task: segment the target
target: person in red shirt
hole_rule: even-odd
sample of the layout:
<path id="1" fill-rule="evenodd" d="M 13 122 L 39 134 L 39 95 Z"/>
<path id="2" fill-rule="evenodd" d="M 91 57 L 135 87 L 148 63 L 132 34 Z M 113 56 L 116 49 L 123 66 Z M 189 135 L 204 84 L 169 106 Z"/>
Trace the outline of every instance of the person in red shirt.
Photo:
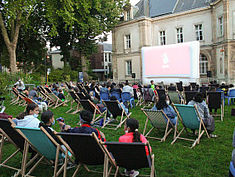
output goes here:
<path id="1" fill-rule="evenodd" d="M 138 132 L 139 124 L 138 120 L 132 118 L 128 118 L 130 119 L 127 119 L 124 127 L 125 135 L 120 136 L 119 138 L 119 142 L 131 143 L 132 142 L 138 142 L 147 143 L 147 139 L 141 134 Z M 134 170 L 128 169 L 127 169 L 125 173 L 126 177 L 127 176 L 133 177 L 138 176 L 139 172 Z M 150 155 L 150 153 L 147 146 L 146 147 L 146 155 Z M 151 147 L 150 150 L 151 152 Z"/>

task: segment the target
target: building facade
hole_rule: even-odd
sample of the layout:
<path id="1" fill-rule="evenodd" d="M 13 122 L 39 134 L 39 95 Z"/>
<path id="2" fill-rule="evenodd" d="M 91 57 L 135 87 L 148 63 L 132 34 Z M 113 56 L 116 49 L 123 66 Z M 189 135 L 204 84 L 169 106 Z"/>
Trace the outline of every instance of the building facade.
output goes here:
<path id="1" fill-rule="evenodd" d="M 141 47 L 153 46 L 173 44 L 192 41 L 200 41 L 200 82 L 207 82 L 207 76 L 211 75 L 212 78 L 220 82 L 226 82 L 228 83 L 235 82 L 235 0 L 157 0 L 140 0 L 134 7 L 130 7 L 124 14 L 124 21 L 117 26 L 113 31 L 112 41 L 113 45 L 113 76 L 115 81 L 132 80 L 132 73 L 135 73 L 137 80 L 141 81 L 142 77 L 142 68 Z"/>

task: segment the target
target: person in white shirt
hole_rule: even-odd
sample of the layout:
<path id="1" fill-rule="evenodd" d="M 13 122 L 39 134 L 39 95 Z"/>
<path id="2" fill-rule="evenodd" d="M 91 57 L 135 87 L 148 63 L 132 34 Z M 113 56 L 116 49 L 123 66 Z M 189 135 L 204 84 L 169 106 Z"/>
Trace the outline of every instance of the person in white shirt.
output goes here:
<path id="1" fill-rule="evenodd" d="M 129 92 L 131 95 L 131 97 L 134 97 L 134 94 L 133 87 L 129 86 L 129 84 L 127 80 L 125 84 L 126 85 L 122 88 L 122 92 Z"/>
<path id="2" fill-rule="evenodd" d="M 38 105 L 34 104 L 35 103 L 31 103 L 27 105 L 26 110 L 26 111 L 17 116 L 16 119 L 13 119 L 13 122 L 18 126 L 24 127 L 37 128 L 39 127 L 39 123 L 40 123 L 39 119 L 37 118 L 39 113 L 39 109 Z"/>
<path id="3" fill-rule="evenodd" d="M 13 85 L 17 87 L 16 88 L 20 91 L 21 91 L 25 90 L 25 86 L 23 81 L 19 78 L 19 80 Z"/>

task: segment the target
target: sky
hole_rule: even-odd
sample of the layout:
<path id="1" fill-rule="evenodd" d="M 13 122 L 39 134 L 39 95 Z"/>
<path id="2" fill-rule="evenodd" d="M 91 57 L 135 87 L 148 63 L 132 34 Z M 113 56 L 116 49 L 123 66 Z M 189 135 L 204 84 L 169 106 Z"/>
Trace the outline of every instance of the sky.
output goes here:
<path id="1" fill-rule="evenodd" d="M 108 39 L 106 43 L 112 43 L 112 37 L 111 32 L 108 36 Z M 134 5 L 140 1 L 141 0 L 130 0 L 131 4 Z"/>

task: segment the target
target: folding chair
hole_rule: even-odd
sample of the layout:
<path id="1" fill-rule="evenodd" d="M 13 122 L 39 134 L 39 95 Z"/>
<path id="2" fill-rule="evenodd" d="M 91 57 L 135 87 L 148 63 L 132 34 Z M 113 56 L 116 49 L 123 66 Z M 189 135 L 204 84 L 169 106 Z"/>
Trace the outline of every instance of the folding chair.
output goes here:
<path id="1" fill-rule="evenodd" d="M 79 112 L 79 104 L 80 106 L 79 98 L 75 92 L 71 90 L 70 89 L 69 94 L 70 94 L 72 98 L 70 106 L 70 109 L 65 113 L 68 113 L 74 109 L 73 107 L 73 103 L 77 103 L 76 110 L 70 114 L 77 114 L 75 113 Z"/>
<path id="2" fill-rule="evenodd" d="M 120 102 L 121 100 L 121 94 L 119 92 L 115 91 L 114 91 L 110 93 L 111 98 L 113 96 L 115 96 L 118 101 Z"/>
<path id="3" fill-rule="evenodd" d="M 146 144 L 137 142 L 131 143 L 111 142 L 102 142 L 102 146 L 107 146 L 108 151 L 111 153 L 114 158 L 117 165 L 116 171 L 115 173 L 115 177 L 121 172 L 119 172 L 119 168 L 122 167 L 128 169 L 134 169 L 149 168 L 151 169 L 150 176 L 151 177 L 157 176 L 155 175 L 154 158 L 154 154 L 150 153 L 150 148 L 149 143 Z M 146 148 L 148 152 L 147 154 L 146 152 Z"/>
<path id="4" fill-rule="evenodd" d="M 235 176 L 235 166 L 234 166 L 232 161 L 231 160 L 229 168 L 231 175 Z"/>
<path id="5" fill-rule="evenodd" d="M 228 99 L 228 105 L 230 105 L 230 99 L 231 101 L 232 99 L 231 104 L 234 102 L 233 101 L 232 98 L 233 100 L 235 98 L 235 89 L 232 89 L 228 91 L 228 96 L 226 96 L 224 97 Z"/>
<path id="6" fill-rule="evenodd" d="M 57 177 L 63 170 L 65 175 L 66 173 L 66 167 L 65 162 L 58 170 L 58 163 L 60 159 L 64 161 L 64 155 L 63 157 L 62 153 L 66 154 L 66 158 L 70 158 L 68 156 L 68 151 L 71 151 L 68 147 L 66 151 L 62 149 L 61 145 L 56 142 L 51 136 L 43 127 L 39 128 L 29 128 L 16 126 L 15 128 L 21 135 L 25 140 L 23 158 L 22 163 L 22 167 L 21 172 L 22 170 L 22 176 L 24 176 L 26 172 L 26 165 L 27 157 L 29 146 L 33 147 L 37 152 L 40 156 L 40 159 L 31 168 L 26 175 L 28 175 L 32 173 L 32 172 L 44 158 L 49 164 L 54 165 L 54 172 L 53 177 Z M 72 161 L 71 158 L 70 161 Z"/>
<path id="7" fill-rule="evenodd" d="M 108 92 L 104 92 L 100 91 L 100 101 L 101 103 L 103 99 L 104 101 L 109 100 L 110 100 L 109 93 Z"/>
<path id="8" fill-rule="evenodd" d="M 88 169 L 87 165 L 91 165 L 93 166 L 100 165 L 104 165 L 103 174 L 104 177 L 109 176 L 110 173 L 113 166 L 116 167 L 115 161 L 113 159 L 106 149 L 106 147 L 101 146 L 100 141 L 94 132 L 92 134 L 72 133 L 65 133 L 61 132 L 63 133 L 57 133 L 57 136 L 62 138 L 68 145 L 72 150 L 72 153 L 75 158 L 75 162 L 77 166 L 77 167 L 73 175 L 73 177 L 75 177 L 78 172 L 78 171 L 82 165 L 83 165 L 85 169 L 89 172 L 94 172 L 98 173 L 100 172 Z M 110 162 L 112 166 L 111 166 L 109 170 L 108 169 L 108 163 Z"/>
<path id="9" fill-rule="evenodd" d="M 193 100 L 194 96 L 199 92 L 196 91 L 184 91 L 185 99 L 183 99 L 187 102 L 184 104 L 188 104 L 189 101 Z"/>
<path id="10" fill-rule="evenodd" d="M 199 144 L 200 140 L 200 139 L 204 133 L 206 133 L 208 138 L 210 138 L 202 119 L 199 114 L 197 109 L 196 106 L 190 105 L 173 104 L 173 106 L 175 109 L 177 113 L 178 117 L 181 121 L 183 125 L 183 127 L 182 129 L 177 135 L 174 139 L 171 144 L 173 144 L 175 143 L 177 139 L 181 139 L 189 141 L 193 141 L 193 143 L 191 147 L 192 148 L 197 144 Z M 196 130 L 198 130 L 198 134 L 196 138 L 197 139 L 192 139 L 181 137 L 182 132 L 185 130 L 187 131 L 187 129 Z"/>
<path id="11" fill-rule="evenodd" d="M 11 100 L 10 105 L 12 105 L 13 103 L 13 105 L 17 104 L 21 101 L 17 90 L 15 88 L 11 88 L 13 89 L 11 90 L 14 95 L 15 95 L 15 100 L 14 98 Z"/>
<path id="12" fill-rule="evenodd" d="M 167 137 L 173 129 L 174 127 L 175 131 L 174 136 L 175 139 L 176 131 L 176 125 L 175 127 L 165 113 L 161 110 L 157 110 L 157 111 L 149 109 L 142 109 L 142 110 L 146 116 L 147 117 L 146 120 L 144 128 L 143 135 L 148 138 L 151 138 L 159 140 L 162 142 L 166 140 Z M 153 130 L 157 130 L 155 129 L 161 130 L 159 129 L 164 130 L 164 134 L 162 138 L 148 136 L 152 131 Z M 148 122 L 149 121 L 151 122 L 152 128 L 145 134 L 147 128 Z M 177 123 L 176 124 L 177 126 Z"/>
<path id="13" fill-rule="evenodd" d="M 45 89 L 45 88 L 41 86 L 37 87 L 39 88 L 39 91 L 41 95 L 44 99 L 46 101 L 48 101 L 48 106 L 52 106 L 55 105 L 56 102 L 49 94 Z"/>
<path id="14" fill-rule="evenodd" d="M 89 100 L 80 100 L 80 102 L 84 110 L 91 111 L 89 112 L 93 113 L 93 122 L 97 121 L 102 116 L 104 117 L 107 110 L 102 113 L 101 112 L 98 107 L 98 106 L 93 103 L 93 102 L 88 99 Z M 99 114 L 98 118 L 97 116 L 96 118 L 96 114 Z"/>
<path id="15" fill-rule="evenodd" d="M 133 97 L 131 97 L 131 93 L 129 92 L 122 92 L 121 95 L 121 97 L 123 104 L 130 104 L 131 109 L 132 108 L 135 107 L 135 102 Z"/>
<path id="16" fill-rule="evenodd" d="M 53 110 L 54 109 L 58 107 L 66 104 L 67 102 L 67 100 L 63 101 L 55 94 L 48 88 L 46 86 L 45 89 L 48 93 L 53 99 L 55 103 Z"/>
<path id="17" fill-rule="evenodd" d="M 221 109 L 221 113 L 219 114 L 215 113 L 217 114 L 211 114 L 214 116 L 219 116 L 221 117 L 221 121 L 223 121 L 224 113 L 224 103 L 222 99 L 222 92 L 207 92 L 207 95 L 208 107 L 212 109 Z"/>
<path id="18" fill-rule="evenodd" d="M 183 100 L 180 95 L 177 91 L 168 91 L 167 94 L 168 95 L 170 100 L 171 100 L 172 103 L 177 104 L 182 104 Z"/>
<path id="19" fill-rule="evenodd" d="M 24 149 L 24 139 L 12 126 L 12 121 L 10 118 L 9 120 L 5 119 L 0 119 L 0 130 L 2 138 L 2 141 L 0 145 L 0 167 L 4 167 L 15 170 L 16 170 L 18 175 L 19 174 L 21 173 L 21 168 L 19 168 L 19 169 L 13 166 L 7 165 L 7 161 L 8 162 L 12 159 L 19 153 L 23 153 Z M 15 152 L 10 155 L 2 162 L 3 147 L 4 147 L 5 140 L 7 137 L 8 142 L 9 142 L 15 146 L 16 150 Z M 26 168 L 27 167 L 32 164 L 35 159 L 36 159 L 38 155 L 37 154 L 26 164 Z M 33 151 L 30 147 L 29 152 L 33 152 Z"/>
<path id="20" fill-rule="evenodd" d="M 106 125 L 115 126 L 115 130 L 122 126 L 122 125 L 126 120 L 126 119 L 130 117 L 131 113 L 126 113 L 123 107 L 118 100 L 112 100 L 110 101 L 104 101 L 105 106 L 106 104 L 107 111 L 108 111 L 112 114 L 116 121 L 117 116 L 121 116 L 120 121 L 119 120 L 118 125 L 110 124 L 110 122 L 114 120 L 110 119 L 106 122 L 107 117 L 107 113 L 104 119 L 102 128 L 106 127 L 107 129 Z M 125 115 L 125 119 L 124 117 Z"/>

